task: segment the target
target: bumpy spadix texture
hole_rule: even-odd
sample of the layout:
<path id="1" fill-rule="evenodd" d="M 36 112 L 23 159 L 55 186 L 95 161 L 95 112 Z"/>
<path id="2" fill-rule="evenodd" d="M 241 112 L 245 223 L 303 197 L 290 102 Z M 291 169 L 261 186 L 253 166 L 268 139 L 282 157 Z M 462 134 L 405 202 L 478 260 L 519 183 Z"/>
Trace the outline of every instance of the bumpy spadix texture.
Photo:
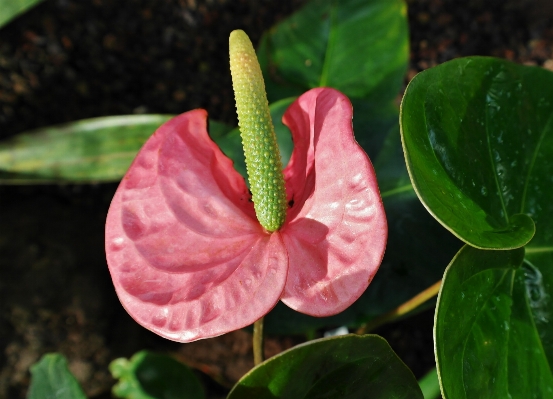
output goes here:
<path id="1" fill-rule="evenodd" d="M 230 53 L 230 65 L 240 130 L 244 148 L 246 165 L 255 211 L 260 224 L 269 231 L 274 231 L 281 227 L 286 217 L 286 201 L 281 159 L 267 100 L 263 78 L 257 58 L 251 42 L 246 34 L 239 29 L 231 33 L 229 41 Z"/>
<path id="2" fill-rule="evenodd" d="M 169 339 L 184 342 L 216 336 L 251 324 L 271 310 L 280 299 L 293 309 L 314 316 L 328 316 L 339 313 L 353 303 L 367 287 L 381 263 L 387 236 L 386 220 L 372 165 L 364 152 L 354 140 L 351 126 L 352 108 L 348 98 L 333 89 L 313 89 L 303 95 L 289 107 L 283 119 L 293 135 L 294 149 L 290 161 L 284 171 L 287 199 L 292 205 L 287 210 L 286 223 L 277 231 L 268 234 L 257 221 L 244 179 L 233 169 L 232 163 L 210 139 L 206 131 L 206 111 L 200 110 L 187 112 L 162 125 L 141 149 L 114 196 L 106 221 L 106 249 L 108 265 L 120 301 L 134 319 L 145 327 Z"/>

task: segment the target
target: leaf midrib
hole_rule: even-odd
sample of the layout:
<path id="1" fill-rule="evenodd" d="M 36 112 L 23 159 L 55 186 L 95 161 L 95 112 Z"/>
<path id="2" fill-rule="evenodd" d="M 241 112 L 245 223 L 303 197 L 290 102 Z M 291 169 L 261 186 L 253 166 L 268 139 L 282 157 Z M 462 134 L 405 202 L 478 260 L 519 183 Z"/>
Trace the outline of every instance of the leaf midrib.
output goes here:
<path id="1" fill-rule="evenodd" d="M 493 158 L 489 127 L 490 122 L 489 113 L 489 106 L 486 100 L 485 105 L 485 127 L 486 139 L 488 147 L 488 152 L 491 165 L 492 169 L 492 174 L 494 178 L 495 184 L 497 188 L 499 198 L 503 212 L 507 225 L 509 225 L 509 216 L 506 209 L 502 191 L 499 183 L 497 175 L 497 171 L 495 162 Z"/>
<path id="2" fill-rule="evenodd" d="M 528 170 L 528 173 L 525 180 L 522 200 L 521 205 L 520 213 L 524 213 L 524 209 L 526 204 L 526 201 L 528 190 L 529 181 L 535 165 L 538 153 L 545 136 L 546 131 L 550 130 L 550 126 L 553 121 L 553 112 L 549 117 L 547 122 L 544 127 L 541 133 L 537 144 L 532 157 L 530 166 Z"/>
<path id="3" fill-rule="evenodd" d="M 488 296 L 478 311 L 475 315 L 474 320 L 471 325 L 469 329 L 469 333 L 464 341 L 462 350 L 462 354 L 461 359 L 465 359 L 466 348 L 468 341 L 468 337 L 472 336 L 472 331 L 480 315 L 483 311 L 484 307 L 488 304 L 492 295 L 496 290 L 502 283 L 508 273 L 512 272 L 514 277 L 514 271 L 510 269 L 504 271 L 504 273 L 492 290 L 491 289 Z M 464 371 L 465 365 L 464 361 L 461 366 L 461 375 L 463 390 L 466 399 L 468 398 L 466 390 L 465 376 Z M 511 283 L 511 298 L 513 287 Z M 475 277 L 478 273 L 477 274 L 471 277 Z M 488 271 L 489 269 L 485 270 Z"/>

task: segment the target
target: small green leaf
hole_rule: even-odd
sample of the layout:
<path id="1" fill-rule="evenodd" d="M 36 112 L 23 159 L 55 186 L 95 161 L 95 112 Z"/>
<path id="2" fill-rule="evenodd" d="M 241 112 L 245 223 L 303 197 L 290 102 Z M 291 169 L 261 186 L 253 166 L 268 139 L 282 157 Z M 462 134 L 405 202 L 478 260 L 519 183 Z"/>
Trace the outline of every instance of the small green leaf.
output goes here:
<path id="1" fill-rule="evenodd" d="M 32 379 L 27 398 L 30 399 L 86 399 L 86 396 L 75 378 L 68 369 L 67 361 L 60 353 L 45 354 L 38 363 L 34 364 L 31 368 Z"/>
<path id="2" fill-rule="evenodd" d="M 269 102 L 287 97 L 296 96 L 311 88 L 326 86 L 336 88 L 351 98 L 372 98 L 374 102 L 386 102 L 393 99 L 400 90 L 408 60 L 408 36 L 406 12 L 406 6 L 403 0 L 314 0 L 286 20 L 275 26 L 263 37 L 258 50 L 258 55 L 265 79 Z"/>
<path id="3" fill-rule="evenodd" d="M 542 68 L 522 66 L 498 59 L 479 57 L 470 57 L 451 61 L 421 73 L 412 80 L 403 99 L 400 120 L 406 160 L 412 181 L 419 197 L 431 213 L 451 232 L 470 245 L 481 248 L 506 249 L 521 247 L 531 240 L 537 227 L 536 236 L 542 234 L 539 230 L 550 224 L 553 217 L 553 161 L 553 99 L 553 73 Z M 539 240 L 544 247 L 550 248 L 553 241 L 553 230 Z"/>
<path id="4" fill-rule="evenodd" d="M 130 360 L 122 358 L 114 360 L 109 367 L 113 377 L 120 380 L 112 389 L 113 394 L 118 398 L 133 399 L 204 399 L 205 395 L 201 383 L 189 368 L 171 357 L 146 351 L 137 352 Z"/>
<path id="5" fill-rule="evenodd" d="M 253 369 L 238 382 L 229 394 L 228 399 L 252 399 L 299 398 L 353 399 L 357 398 L 388 399 L 400 398 L 405 399 L 415 398 L 422 399 L 422 393 L 411 371 L 402 363 L 383 338 L 375 335 L 346 335 L 342 336 L 315 340 L 295 347 L 271 358 Z"/>
<path id="6" fill-rule="evenodd" d="M 423 394 L 424 399 L 436 399 L 440 398 L 441 393 L 440 389 L 439 380 L 436 368 L 434 368 L 431 370 L 419 380 L 419 385 Z"/>
<path id="7" fill-rule="evenodd" d="M 2 27 L 18 16 L 44 0 L 0 0 L 0 28 Z"/>
<path id="8" fill-rule="evenodd" d="M 525 399 L 529 397 L 542 398 L 553 397 L 553 333 L 549 323 L 553 308 L 551 300 L 553 293 L 553 264 L 534 264 L 524 257 L 524 248 L 501 251 L 485 251 L 465 245 L 449 265 L 444 277 L 436 311 L 435 336 L 436 359 L 445 399 L 498 398 Z"/>
<path id="9" fill-rule="evenodd" d="M 27 184 L 64 182 L 81 183 L 117 181 L 121 179 L 140 148 L 159 126 L 172 117 L 171 115 L 127 115 L 104 117 L 82 120 L 58 126 L 53 126 L 19 134 L 7 141 L 0 143 L 0 184 Z M 227 126 L 210 120 L 209 127 L 215 136 L 221 136 L 230 130 Z"/>

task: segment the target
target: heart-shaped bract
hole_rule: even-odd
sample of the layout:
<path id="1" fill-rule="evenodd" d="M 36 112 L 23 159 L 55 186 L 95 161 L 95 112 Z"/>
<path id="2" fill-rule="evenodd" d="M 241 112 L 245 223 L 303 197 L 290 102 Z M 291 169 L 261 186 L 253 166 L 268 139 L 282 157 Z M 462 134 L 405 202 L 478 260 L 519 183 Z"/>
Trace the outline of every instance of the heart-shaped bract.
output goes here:
<path id="1" fill-rule="evenodd" d="M 367 156 L 354 139 L 352 128 L 352 107 L 347 97 L 334 89 L 319 88 L 308 91 L 289 107 L 282 120 L 291 130 L 294 148 L 289 164 L 284 170 L 288 208 L 285 224 L 273 233 L 266 232 L 257 221 L 245 180 L 234 170 L 232 163 L 209 137 L 206 128 L 207 113 L 203 110 L 194 110 L 177 116 L 160 127 L 141 149 L 122 181 L 112 201 L 106 224 L 106 251 L 109 268 L 120 301 L 132 317 L 143 326 L 171 340 L 186 342 L 217 336 L 249 325 L 268 313 L 280 299 L 292 309 L 314 316 L 330 316 L 343 311 L 363 293 L 374 276 L 382 260 L 387 238 L 387 223 L 373 168 Z"/>

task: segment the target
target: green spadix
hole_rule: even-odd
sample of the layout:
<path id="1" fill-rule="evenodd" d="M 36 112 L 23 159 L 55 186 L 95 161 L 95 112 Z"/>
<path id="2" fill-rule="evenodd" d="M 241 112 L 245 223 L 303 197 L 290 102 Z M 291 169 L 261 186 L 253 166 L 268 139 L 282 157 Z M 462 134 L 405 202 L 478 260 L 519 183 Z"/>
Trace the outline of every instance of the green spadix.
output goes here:
<path id="1" fill-rule="evenodd" d="M 283 225 L 286 215 L 286 197 L 281 158 L 272 122 L 267 99 L 264 82 L 258 60 L 249 37 L 241 30 L 236 30 L 231 33 L 229 41 L 230 47 L 230 66 L 240 130 L 245 156 L 248 177 L 257 219 L 264 228 L 269 231 L 276 231 Z"/>

